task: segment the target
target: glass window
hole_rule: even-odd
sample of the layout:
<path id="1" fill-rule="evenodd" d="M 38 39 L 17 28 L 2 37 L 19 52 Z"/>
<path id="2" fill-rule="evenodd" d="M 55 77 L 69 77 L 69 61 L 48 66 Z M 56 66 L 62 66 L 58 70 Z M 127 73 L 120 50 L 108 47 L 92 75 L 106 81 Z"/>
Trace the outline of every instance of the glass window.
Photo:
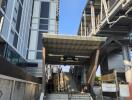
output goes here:
<path id="1" fill-rule="evenodd" d="M 11 20 L 11 16 L 12 16 L 11 12 L 13 11 L 14 7 L 13 8 L 14 2 L 11 1 L 13 0 L 8 0 L 7 3 L 8 4 L 4 6 L 7 6 L 5 10 L 6 16 L 7 16 L 9 20 Z M 7 0 L 2 0 L 5 1 Z"/>
<path id="2" fill-rule="evenodd" d="M 39 31 L 39 34 L 46 33 L 48 33 L 48 30 L 44 30 L 46 31 Z"/>
<path id="3" fill-rule="evenodd" d="M 49 2 L 42 2 L 41 5 L 41 10 L 40 17 L 43 18 L 49 18 Z"/>
<path id="4" fill-rule="evenodd" d="M 42 59 L 42 52 L 37 52 L 37 57 L 35 58 L 39 59 Z"/>
<path id="5" fill-rule="evenodd" d="M 15 32 L 13 30 L 11 30 L 9 40 L 9 41 L 12 45 L 13 43 Z"/>
<path id="6" fill-rule="evenodd" d="M 42 33 L 39 33 L 38 40 L 37 50 L 42 50 L 42 45 L 43 47 L 42 42 Z"/>
<path id="7" fill-rule="evenodd" d="M 40 19 L 40 24 L 47 24 L 48 26 L 48 20 L 46 19 Z"/>
<path id="8" fill-rule="evenodd" d="M 33 60 L 34 58 L 35 60 L 35 51 L 29 51 L 28 58 L 29 59 Z"/>
<path id="9" fill-rule="evenodd" d="M 10 23 L 6 17 L 4 18 L 4 22 L 2 26 L 3 26 L 2 29 L 2 35 L 7 39 L 9 31 L 8 33 L 10 25 Z"/>
<path id="10" fill-rule="evenodd" d="M 16 23 L 17 22 L 15 18 L 13 16 L 13 22 Z"/>
<path id="11" fill-rule="evenodd" d="M 15 9 L 16 14 L 18 12 L 16 6 Z"/>
<path id="12" fill-rule="evenodd" d="M 20 0 L 22 4 L 23 4 L 23 0 Z"/>
<path id="13" fill-rule="evenodd" d="M 48 25 L 46 25 L 40 24 L 39 27 L 40 30 L 48 30 Z"/>
<path id="14" fill-rule="evenodd" d="M 18 39 L 18 35 L 16 34 L 15 33 L 13 44 L 14 47 L 17 48 Z"/>
<path id="15" fill-rule="evenodd" d="M 21 4 L 19 4 L 19 8 L 17 18 L 16 29 L 19 34 L 20 24 L 21 20 L 22 8 Z"/>
<path id="16" fill-rule="evenodd" d="M 18 41 L 18 44 L 17 48 L 19 52 L 21 52 L 22 44 L 22 40 L 20 38 Z"/>

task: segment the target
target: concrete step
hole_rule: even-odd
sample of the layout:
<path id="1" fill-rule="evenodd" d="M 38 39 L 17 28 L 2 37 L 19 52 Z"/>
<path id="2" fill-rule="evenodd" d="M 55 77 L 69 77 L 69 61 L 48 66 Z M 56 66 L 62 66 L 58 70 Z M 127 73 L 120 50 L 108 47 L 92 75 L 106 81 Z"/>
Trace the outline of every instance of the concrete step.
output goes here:
<path id="1" fill-rule="evenodd" d="M 91 98 L 90 94 L 73 94 L 72 93 L 71 98 L 70 100 L 91 100 Z"/>
<path id="2" fill-rule="evenodd" d="M 46 98 L 46 100 L 92 100 L 91 96 L 89 95 L 91 94 L 48 94 Z"/>
<path id="3" fill-rule="evenodd" d="M 48 94 L 46 98 L 46 100 L 68 100 L 68 94 Z"/>

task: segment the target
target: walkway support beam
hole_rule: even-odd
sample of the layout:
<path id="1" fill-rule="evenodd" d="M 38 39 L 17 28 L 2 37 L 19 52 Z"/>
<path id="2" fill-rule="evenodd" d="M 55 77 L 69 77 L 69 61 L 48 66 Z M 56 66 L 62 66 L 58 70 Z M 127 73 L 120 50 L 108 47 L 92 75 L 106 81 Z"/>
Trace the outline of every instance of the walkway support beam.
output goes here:
<path id="1" fill-rule="evenodd" d="M 93 56 L 90 61 L 91 61 L 89 71 L 87 74 L 87 78 L 88 76 L 87 80 L 88 78 L 88 84 L 94 85 L 93 84 L 96 74 L 96 70 L 98 66 L 98 62 L 100 53 L 100 50 L 96 50 L 95 56 L 94 54 Z M 90 74 L 89 75 L 89 73 L 90 73 Z"/>
<path id="2" fill-rule="evenodd" d="M 42 72 L 43 71 L 42 84 L 42 92 L 45 93 L 45 86 L 46 80 L 45 82 L 46 78 L 45 72 L 46 60 L 46 50 L 44 46 L 43 48 L 43 52 L 42 50 L 43 54 L 43 66 L 42 70 L 43 68 Z"/>
<path id="3" fill-rule="evenodd" d="M 87 32 L 87 22 L 86 15 L 86 11 L 84 11 L 84 36 L 86 36 Z"/>
<path id="4" fill-rule="evenodd" d="M 95 26 L 96 28 L 95 24 L 96 26 L 95 21 L 95 9 L 93 3 L 93 2 L 92 0 L 90 6 L 91 4 L 91 18 L 92 30 L 92 34 L 90 35 L 97 35 L 95 34 L 96 32 Z"/>

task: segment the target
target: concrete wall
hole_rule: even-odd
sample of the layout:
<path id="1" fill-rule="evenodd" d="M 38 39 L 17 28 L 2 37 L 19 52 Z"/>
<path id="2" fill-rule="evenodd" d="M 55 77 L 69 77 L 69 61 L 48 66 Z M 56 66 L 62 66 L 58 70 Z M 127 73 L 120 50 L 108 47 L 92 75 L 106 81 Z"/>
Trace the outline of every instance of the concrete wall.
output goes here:
<path id="1" fill-rule="evenodd" d="M 38 78 L 34 77 L 29 74 L 19 66 L 17 66 L 8 62 L 8 61 L 0 56 L 0 74 L 12 77 L 24 80 L 29 81 L 36 82 L 37 83 L 41 83 L 41 82 Z"/>
<path id="2" fill-rule="evenodd" d="M 36 83 L 26 81 L 10 77 L 2 75 L 0 75 L 0 100 L 35 100 L 39 98 L 41 91 L 41 85 Z"/>
<path id="3" fill-rule="evenodd" d="M 10 80 L 0 79 L 0 100 L 10 100 L 12 87 L 13 83 L 14 82 Z"/>
<path id="4" fill-rule="evenodd" d="M 116 53 L 112 54 L 112 52 L 108 57 L 108 66 L 109 70 L 114 69 L 116 69 L 117 72 L 124 72 L 125 71 L 125 67 L 123 61 L 123 55 L 120 53 Z"/>

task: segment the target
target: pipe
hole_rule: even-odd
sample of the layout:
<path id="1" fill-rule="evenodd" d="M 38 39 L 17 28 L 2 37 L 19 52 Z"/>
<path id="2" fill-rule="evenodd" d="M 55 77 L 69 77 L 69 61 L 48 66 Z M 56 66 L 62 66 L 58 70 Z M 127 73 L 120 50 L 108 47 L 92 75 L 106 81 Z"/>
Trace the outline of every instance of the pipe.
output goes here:
<path id="1" fill-rule="evenodd" d="M 112 24 L 110 27 L 110 28 L 121 19 L 124 18 L 126 18 L 126 16 L 131 10 L 132 12 L 132 7 L 128 10 L 127 11 L 125 14 L 126 15 L 121 16 L 115 21 L 110 22 L 108 16 L 107 15 L 109 14 L 106 14 L 106 19 L 108 24 Z M 124 1 L 125 0 L 121 1 L 124 2 Z M 132 0 L 128 1 L 130 2 Z M 104 2 L 103 1 L 103 3 L 104 3 Z M 128 3 L 128 2 L 127 1 L 127 3 Z"/>
<path id="2" fill-rule="evenodd" d="M 110 29 L 111 28 L 119 21 L 123 18 L 124 18 L 128 17 L 124 15 L 122 16 L 120 16 L 115 22 L 110 25 Z"/>
<path id="3" fill-rule="evenodd" d="M 124 14 L 126 15 L 130 12 L 132 11 L 132 7 Z"/>
<path id="4" fill-rule="evenodd" d="M 126 9 L 126 7 L 130 5 L 132 2 L 132 0 L 124 0 L 126 1 L 122 0 L 122 8 L 125 9 Z"/>
<path id="5" fill-rule="evenodd" d="M 130 8 L 126 11 L 125 15 L 121 16 L 113 23 L 112 24 L 111 26 L 110 24 L 110 28 L 112 28 L 114 24 L 115 25 L 120 19 L 128 17 L 126 16 L 131 10 L 132 12 L 132 7 Z"/>
<path id="6" fill-rule="evenodd" d="M 108 12 L 108 8 L 107 5 L 106 0 L 102 0 L 102 4 L 104 5 L 104 9 L 106 16 L 107 23 L 110 24 L 114 23 L 115 21 L 110 22 L 109 19 L 108 15 L 109 16 Z"/>

